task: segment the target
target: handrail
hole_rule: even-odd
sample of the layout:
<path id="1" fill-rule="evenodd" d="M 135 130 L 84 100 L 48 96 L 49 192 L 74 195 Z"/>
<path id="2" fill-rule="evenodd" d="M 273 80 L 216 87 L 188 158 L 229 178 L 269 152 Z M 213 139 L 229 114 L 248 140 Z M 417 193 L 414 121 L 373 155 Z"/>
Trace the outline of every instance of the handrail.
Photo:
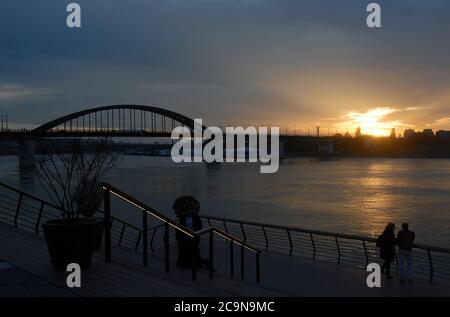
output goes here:
<path id="1" fill-rule="evenodd" d="M 101 185 L 105 189 L 109 190 L 113 194 L 121 199 L 127 201 L 143 211 L 144 211 L 152 215 L 158 219 L 166 223 L 166 222 L 177 230 L 181 231 L 191 237 L 197 237 L 209 232 L 211 230 L 227 239 L 235 242 L 242 245 L 248 249 L 254 252 L 261 252 L 258 249 L 253 247 L 247 243 L 240 239 L 231 235 L 220 229 L 214 226 L 207 227 L 198 231 L 193 231 L 187 227 L 180 224 L 171 218 L 159 212 L 128 194 L 111 185 L 107 183 L 101 183 L 100 187 Z"/>
<path id="2" fill-rule="evenodd" d="M 221 229 L 215 226 L 209 226 L 209 227 L 193 232 L 197 235 L 195 236 L 200 236 L 209 232 L 212 231 L 228 240 L 234 241 L 236 244 L 240 245 L 253 252 L 257 253 L 261 253 L 262 252 L 258 249 L 252 246 L 246 242 L 242 240 L 227 233 Z"/>
<path id="3" fill-rule="evenodd" d="M 65 210 L 49 202 L 43 200 L 33 195 L 27 193 L 15 188 L 8 185 L 0 182 L 0 186 L 1 186 L 17 193 L 30 198 L 46 205 L 55 209 L 65 212 Z"/>
<path id="4" fill-rule="evenodd" d="M 28 193 L 20 190 L 4 183 L 0 182 L 0 187 L 3 187 L 18 194 L 22 195 L 54 209 L 61 211 L 63 213 L 67 213 L 64 209 L 50 202 L 44 200 L 38 197 Z M 140 230 L 139 228 L 120 219 L 112 216 L 114 220 L 126 225 L 131 228 L 132 228 L 136 230 Z M 103 213 L 103 211 L 97 208 L 97 212 L 102 213 Z M 150 230 L 155 228 L 151 228 L 148 230 Z"/>
<path id="5" fill-rule="evenodd" d="M 365 236 L 349 234 L 338 233 L 334 232 L 310 229 L 288 226 L 278 225 L 259 222 L 250 221 L 227 218 L 205 215 L 201 215 L 200 217 L 205 219 L 216 220 L 222 222 L 224 221 L 230 223 L 243 224 L 260 227 L 266 228 L 270 228 L 282 230 L 287 230 L 291 231 L 324 236 L 335 237 L 347 239 L 363 241 L 375 243 L 377 239 L 375 238 Z M 445 253 L 450 253 L 450 248 L 440 247 L 414 243 L 413 247 L 415 248 Z"/>
<path id="6" fill-rule="evenodd" d="M 235 230 L 240 231 L 245 238 L 249 238 L 257 245 L 265 245 L 265 250 L 268 250 L 269 246 L 273 249 L 277 249 L 290 255 L 293 255 L 294 243 L 298 247 L 312 249 L 312 258 L 316 259 L 316 253 L 324 260 L 336 259 L 339 265 L 344 257 L 351 262 L 358 263 L 358 266 L 364 264 L 367 268 L 370 258 L 377 259 L 376 239 L 372 237 L 317 230 L 312 230 L 288 226 L 276 225 L 258 222 L 224 218 L 215 216 L 202 215 L 201 218 L 207 220 L 210 224 L 212 220 L 219 224 L 223 224 L 228 232 L 234 226 Z M 427 275 L 430 281 L 437 277 L 447 280 L 450 279 L 449 269 L 448 264 L 450 260 L 450 249 L 448 248 L 419 244 L 415 243 L 412 247 L 418 251 L 416 255 L 416 263 L 417 273 Z M 243 229 L 244 225 L 247 227 L 261 228 L 261 232 L 247 231 L 246 235 Z M 295 237 L 299 240 L 294 241 L 292 234 L 297 233 L 302 234 Z M 301 236 L 309 237 L 309 243 Z M 398 271 L 399 265 L 396 259 L 396 270 Z M 363 261 L 359 258 L 361 250 Z M 266 229 L 272 229 L 272 235 Z"/>
<path id="7" fill-rule="evenodd" d="M 107 183 L 101 183 L 100 186 L 105 190 L 107 190 L 117 197 L 131 204 L 145 212 L 146 212 L 165 223 L 167 223 L 173 227 L 177 230 L 181 231 L 191 237 L 195 237 L 196 236 L 195 232 L 188 228 L 180 224 L 169 217 L 159 212 L 126 193 L 111 185 Z"/>
<path id="8" fill-rule="evenodd" d="M 258 222 L 243 220 L 228 218 L 206 215 L 201 215 L 202 218 L 220 221 L 225 221 L 230 223 L 243 224 L 254 226 L 284 230 L 286 230 L 298 232 L 310 234 L 310 233 L 318 235 L 328 236 L 332 237 L 337 236 L 342 238 L 360 240 L 361 236 L 355 235 L 338 233 L 326 231 L 311 229 L 306 229 L 297 227 L 287 226 Z M 365 238 L 370 242 L 374 242 L 377 240 L 374 238 Z"/>
<path id="9" fill-rule="evenodd" d="M 147 224 L 147 213 L 164 223 L 165 231 L 164 243 L 165 247 L 165 260 L 166 272 L 169 272 L 169 226 L 185 234 L 192 239 L 200 238 L 204 234 L 209 234 L 209 254 L 210 256 L 209 275 L 212 279 L 214 275 L 213 261 L 214 253 L 214 233 L 241 247 L 241 277 L 244 278 L 244 248 L 255 253 L 256 257 L 256 280 L 258 284 L 260 280 L 260 255 L 261 251 L 242 240 L 214 226 L 210 226 L 206 228 L 196 231 L 191 230 L 185 226 L 180 224 L 172 219 L 112 185 L 105 183 L 98 184 L 104 191 L 104 202 L 105 224 L 107 223 L 110 216 L 110 194 L 112 194 L 120 199 L 133 205 L 142 211 L 143 259 L 144 266 L 147 266 L 148 231 Z M 109 226 L 105 226 L 105 261 L 111 261 L 111 234 Z M 197 265 L 195 257 L 193 255 L 192 274 L 192 279 L 196 281 L 196 269 Z M 230 262 L 231 267 L 229 271 L 233 272 L 233 267 L 234 263 Z M 231 248 L 230 258 L 233 258 L 233 249 Z"/>

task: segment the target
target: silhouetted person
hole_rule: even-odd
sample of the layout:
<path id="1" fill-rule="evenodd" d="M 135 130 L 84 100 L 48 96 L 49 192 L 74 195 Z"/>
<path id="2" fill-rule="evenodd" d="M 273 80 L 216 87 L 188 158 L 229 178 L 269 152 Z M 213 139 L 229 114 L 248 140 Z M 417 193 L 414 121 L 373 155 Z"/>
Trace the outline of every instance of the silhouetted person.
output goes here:
<path id="1" fill-rule="evenodd" d="M 394 260 L 395 254 L 395 248 L 396 240 L 394 230 L 395 232 L 395 224 L 389 223 L 382 234 L 379 238 L 380 241 L 378 243 L 380 247 L 380 256 L 384 261 L 381 267 L 382 273 L 385 273 L 387 278 L 390 279 L 392 278 L 390 270 L 392 261 Z"/>
<path id="2" fill-rule="evenodd" d="M 193 196 L 184 196 L 176 199 L 173 205 L 173 208 L 180 224 L 181 224 L 193 231 L 197 231 L 203 229 L 202 221 L 198 215 L 200 208 L 200 204 Z M 181 267 L 192 267 L 193 265 L 198 266 L 206 265 L 207 261 L 202 260 L 199 246 L 200 240 L 197 238 L 193 238 L 176 229 L 175 232 L 179 251 L 177 265 Z"/>
<path id="3" fill-rule="evenodd" d="M 415 238 L 415 233 L 409 230 L 409 226 L 408 223 L 402 223 L 402 230 L 398 232 L 397 238 L 397 242 L 399 250 L 398 254 L 399 256 L 399 267 L 400 277 L 403 282 L 407 278 L 412 283 L 412 249 Z M 406 265 L 406 271 L 405 268 L 405 263 Z"/>

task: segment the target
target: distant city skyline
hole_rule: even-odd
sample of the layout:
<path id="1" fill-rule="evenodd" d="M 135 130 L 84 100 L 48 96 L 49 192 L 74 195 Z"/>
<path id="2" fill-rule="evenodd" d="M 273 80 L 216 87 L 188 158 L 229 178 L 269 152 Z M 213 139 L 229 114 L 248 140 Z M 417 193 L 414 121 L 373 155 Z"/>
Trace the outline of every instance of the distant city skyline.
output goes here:
<path id="1" fill-rule="evenodd" d="M 365 26 L 365 3 L 358 0 L 333 1 L 264 0 L 240 1 L 173 0 L 141 1 L 77 1 L 83 9 L 83 27 L 77 31 L 65 27 L 65 3 L 48 0 L 26 3 L 26 11 L 20 1 L 7 0 L 0 3 L 4 27 L 0 31 L 0 114 L 8 113 L 10 126 L 30 128 L 75 111 L 108 104 L 138 104 L 153 105 L 173 110 L 193 118 L 201 118 L 209 124 L 278 125 L 282 129 L 313 129 L 320 125 L 325 136 L 327 129 L 338 129 L 339 133 L 354 132 L 358 126 L 363 134 L 389 135 L 392 127 L 401 134 L 406 129 L 450 130 L 450 19 L 450 1 L 377 1 L 382 7 L 383 28 L 374 30 Z"/>

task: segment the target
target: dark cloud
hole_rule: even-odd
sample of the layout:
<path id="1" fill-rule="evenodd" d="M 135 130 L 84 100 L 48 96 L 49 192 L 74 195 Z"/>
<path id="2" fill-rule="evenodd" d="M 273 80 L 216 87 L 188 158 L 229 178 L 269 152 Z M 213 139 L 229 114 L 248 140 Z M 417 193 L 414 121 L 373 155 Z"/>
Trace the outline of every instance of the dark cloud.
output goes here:
<path id="1" fill-rule="evenodd" d="M 369 30 L 365 25 L 365 6 L 371 1 L 351 0 L 318 0 L 314 1 L 282 0 L 161 0 L 154 1 L 78 0 L 82 8 L 83 27 L 79 30 L 68 29 L 65 25 L 67 2 L 54 0 L 27 1 L 21 0 L 5 0 L 0 3 L 2 15 L 0 34 L 0 97 L 5 87 L 17 87 L 17 94 L 0 99 L 0 110 L 9 112 L 16 121 L 35 123 L 86 107 L 120 102 L 155 104 L 216 123 L 222 120 L 246 122 L 301 121 L 312 123 L 320 118 L 342 115 L 351 110 L 363 111 L 378 106 L 400 107 L 433 105 L 426 113 L 428 122 L 444 116 L 449 103 L 450 69 L 449 19 L 450 1 L 391 0 L 379 2 L 383 9 L 383 29 Z"/>

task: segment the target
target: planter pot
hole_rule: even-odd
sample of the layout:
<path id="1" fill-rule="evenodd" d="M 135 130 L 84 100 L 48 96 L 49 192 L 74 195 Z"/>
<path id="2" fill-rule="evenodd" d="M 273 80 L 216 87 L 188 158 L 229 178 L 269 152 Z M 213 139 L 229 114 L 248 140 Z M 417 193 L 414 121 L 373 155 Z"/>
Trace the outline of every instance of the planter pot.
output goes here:
<path id="1" fill-rule="evenodd" d="M 95 228 L 100 219 L 93 218 L 81 218 L 76 220 L 61 219 L 48 221 L 42 224 L 43 229 L 49 252 L 53 268 L 56 270 L 65 270 L 69 263 L 77 263 L 83 268 L 89 267 L 91 262 L 93 251 L 93 240 Z"/>
<path id="2" fill-rule="evenodd" d="M 93 250 L 96 251 L 100 249 L 102 245 L 102 241 L 104 232 L 104 219 L 94 217 L 89 219 L 93 219 L 97 220 L 95 224 L 94 223 L 93 242 Z"/>

